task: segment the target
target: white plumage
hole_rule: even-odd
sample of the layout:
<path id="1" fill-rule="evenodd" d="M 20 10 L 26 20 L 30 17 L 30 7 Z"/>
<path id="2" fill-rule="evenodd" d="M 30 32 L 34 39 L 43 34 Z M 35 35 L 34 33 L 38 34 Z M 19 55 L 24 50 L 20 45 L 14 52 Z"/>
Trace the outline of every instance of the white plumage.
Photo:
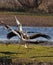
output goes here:
<path id="1" fill-rule="evenodd" d="M 50 36 L 45 34 L 41 33 L 34 34 L 30 36 L 28 34 L 24 33 L 23 28 L 22 30 L 22 25 L 21 24 L 16 17 L 15 15 L 16 24 L 17 22 L 18 30 L 17 31 L 13 30 L 9 25 L 6 25 L 2 20 L 1 22 L 7 29 L 11 30 L 11 32 L 7 34 L 7 38 L 9 39 L 15 36 L 18 36 L 20 40 L 20 44 L 21 42 L 24 43 L 25 43 L 25 48 L 27 48 L 26 42 L 27 43 L 33 43 L 33 39 L 40 37 L 47 38 L 45 39 L 50 39 Z M 38 41 L 34 40 L 36 41 L 34 42 L 36 45 L 37 43 L 35 43 L 35 42 L 36 42 L 40 42 Z"/>

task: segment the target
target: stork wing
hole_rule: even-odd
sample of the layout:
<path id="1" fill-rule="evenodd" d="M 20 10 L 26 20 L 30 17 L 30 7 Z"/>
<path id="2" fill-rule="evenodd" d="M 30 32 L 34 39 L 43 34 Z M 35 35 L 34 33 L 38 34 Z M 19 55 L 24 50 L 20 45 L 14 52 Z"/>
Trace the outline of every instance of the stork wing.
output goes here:
<path id="1" fill-rule="evenodd" d="M 34 34 L 28 37 L 31 39 L 38 38 L 38 37 L 42 37 L 48 39 L 52 38 L 48 35 L 40 33 L 36 33 L 38 34 Z"/>
<path id="2" fill-rule="evenodd" d="M 14 30 L 9 26 L 7 24 L 7 26 L 14 34 L 15 35 L 19 36 L 19 38 L 21 38 L 20 33 Z"/>
<path id="3" fill-rule="evenodd" d="M 21 25 L 21 24 L 18 20 L 16 16 L 15 17 L 15 18 L 17 25 Z"/>
<path id="4" fill-rule="evenodd" d="M 36 40 L 28 39 L 26 39 L 22 38 L 23 41 L 27 43 L 34 44 L 38 44 L 47 42 L 48 41 L 38 40 L 34 39 Z"/>
<path id="5" fill-rule="evenodd" d="M 11 32 L 7 34 L 7 38 L 9 39 L 15 36 L 17 36 L 15 33 Z"/>
<path id="6" fill-rule="evenodd" d="M 15 36 L 18 36 L 13 32 L 11 32 L 7 34 L 7 38 L 9 39 Z M 21 33 L 19 31 L 15 31 L 20 35 L 21 37 Z"/>
<path id="7" fill-rule="evenodd" d="M 16 35 L 19 36 L 19 38 L 21 38 L 20 33 L 17 31 L 14 30 L 10 26 L 5 24 L 3 21 L 1 22 L 6 27 L 6 29 L 8 29 L 13 32 L 12 33 L 11 34 L 9 34 L 10 37 L 10 35 L 13 36 L 13 35 Z M 12 33 L 14 33 L 12 34 Z"/>
<path id="8" fill-rule="evenodd" d="M 22 29 L 22 25 L 21 24 L 16 17 L 15 15 L 15 19 L 18 26 L 19 31 L 24 31 Z"/>

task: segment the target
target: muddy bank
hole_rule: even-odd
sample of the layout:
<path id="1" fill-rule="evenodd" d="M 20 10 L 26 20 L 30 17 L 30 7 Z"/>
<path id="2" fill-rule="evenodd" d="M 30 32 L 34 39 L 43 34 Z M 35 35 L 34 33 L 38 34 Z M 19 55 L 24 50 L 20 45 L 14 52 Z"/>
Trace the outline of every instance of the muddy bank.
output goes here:
<path id="1" fill-rule="evenodd" d="M 29 15 L 16 15 L 19 21 L 24 25 L 22 26 L 36 26 L 41 27 L 39 26 L 43 27 L 41 26 L 49 27 L 47 26 L 51 27 L 52 26 L 53 28 L 53 16 L 39 16 L 31 15 L 33 16 Z M 14 17 L 15 15 L 1 15 L 0 13 L 0 21 L 2 21 L 2 20 L 7 24 L 12 25 L 16 25 L 15 18 Z M 1 26 L 1 22 L 0 24 Z"/>

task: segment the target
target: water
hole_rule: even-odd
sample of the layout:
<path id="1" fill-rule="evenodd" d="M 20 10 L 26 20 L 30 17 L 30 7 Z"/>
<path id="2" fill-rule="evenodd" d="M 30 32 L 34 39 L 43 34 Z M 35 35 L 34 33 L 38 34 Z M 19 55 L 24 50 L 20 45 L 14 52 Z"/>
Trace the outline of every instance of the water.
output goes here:
<path id="1" fill-rule="evenodd" d="M 43 33 L 49 35 L 51 37 L 50 41 L 53 41 L 53 27 L 23 27 L 23 29 L 26 33 L 27 31 L 29 35 L 36 33 Z M 1 41 L 8 40 L 7 38 L 7 34 L 11 31 L 6 30 L 4 26 L 0 26 L 0 41 L 3 40 Z M 11 38 L 11 40 L 18 40 L 19 39 L 17 35 L 16 37 Z M 39 37 L 41 38 L 37 38 L 37 40 L 48 40 L 44 38 Z M 11 27 L 15 30 L 19 29 L 18 28 L 14 26 L 15 27 Z M 35 40 L 35 39 L 34 38 L 34 40 Z"/>

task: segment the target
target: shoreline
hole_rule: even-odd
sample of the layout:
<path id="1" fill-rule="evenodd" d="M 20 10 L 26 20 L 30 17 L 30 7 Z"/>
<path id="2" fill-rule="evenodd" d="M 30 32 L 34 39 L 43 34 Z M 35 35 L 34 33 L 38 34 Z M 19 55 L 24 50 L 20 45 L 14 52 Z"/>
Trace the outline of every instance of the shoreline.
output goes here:
<path id="1" fill-rule="evenodd" d="M 23 26 L 28 26 L 41 27 L 53 27 L 53 16 L 39 16 L 33 15 L 35 16 L 31 15 L 12 15 L 13 14 L 10 15 L 6 14 L 8 15 L 2 14 L 0 14 L 0 21 L 3 21 L 7 24 L 11 26 L 13 26 L 17 25 L 15 21 L 15 16 L 16 16 L 19 21 L 20 21 Z M 0 25 L 2 25 L 1 22 Z"/>

